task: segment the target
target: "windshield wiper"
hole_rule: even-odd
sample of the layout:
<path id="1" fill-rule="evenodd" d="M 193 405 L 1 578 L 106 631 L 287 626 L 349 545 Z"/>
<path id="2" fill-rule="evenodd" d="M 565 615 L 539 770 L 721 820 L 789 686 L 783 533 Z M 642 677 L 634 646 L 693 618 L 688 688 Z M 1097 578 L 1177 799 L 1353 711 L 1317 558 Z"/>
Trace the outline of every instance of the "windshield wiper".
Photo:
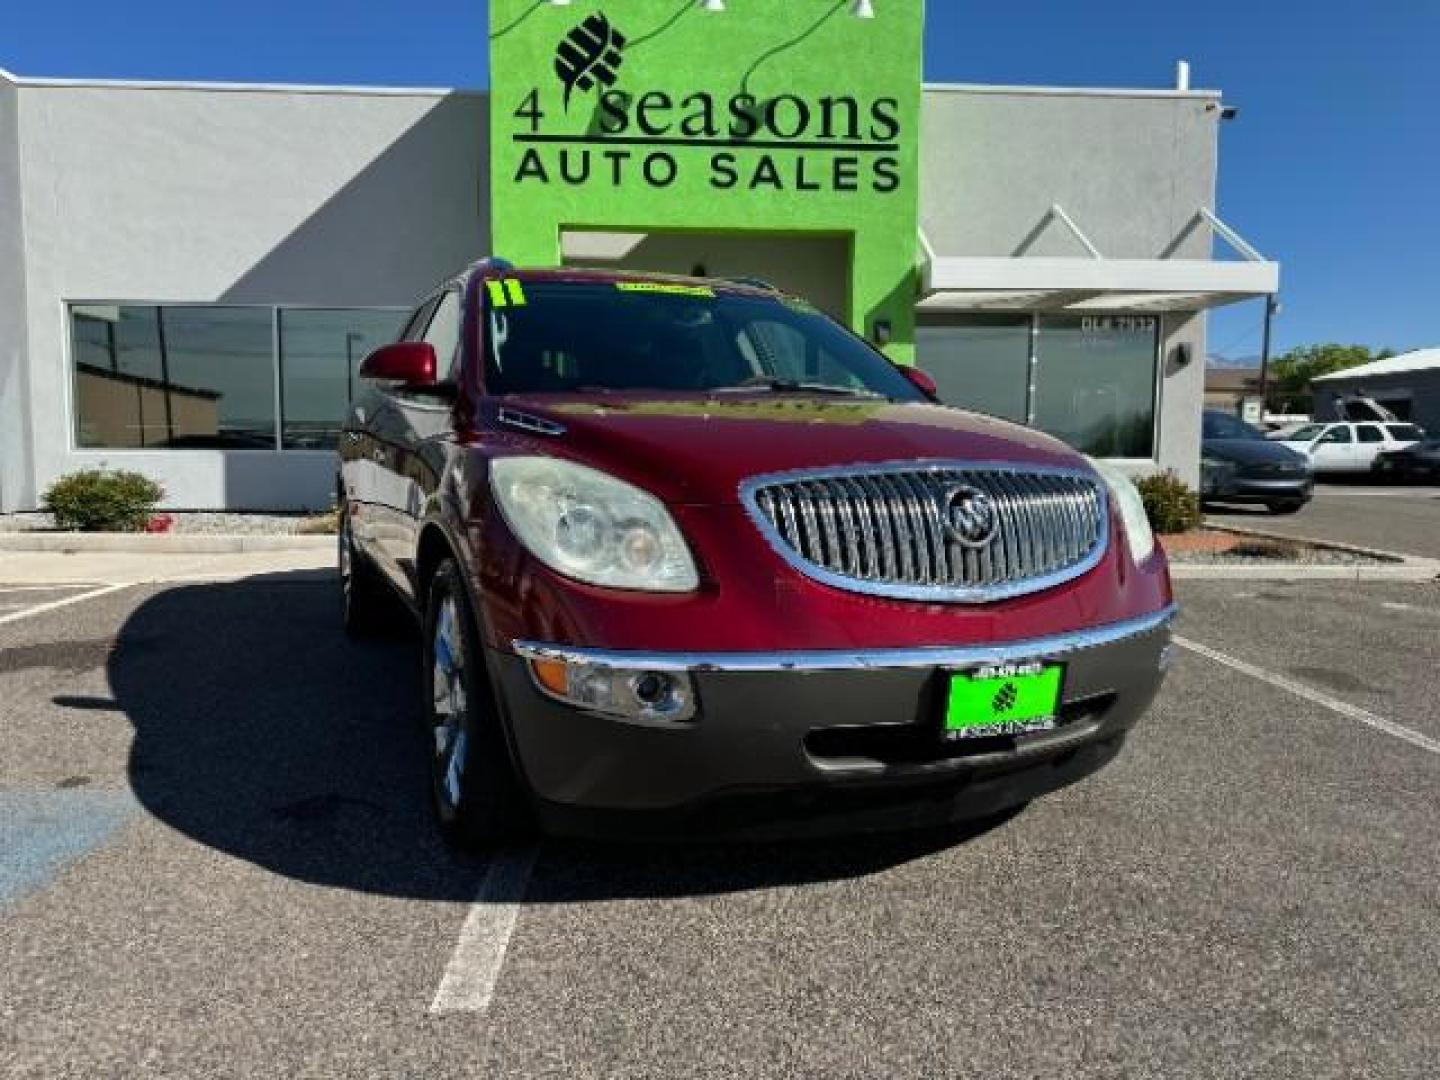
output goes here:
<path id="1" fill-rule="evenodd" d="M 711 392 L 721 393 L 755 389 L 766 389 L 778 393 L 816 393 L 838 396 L 888 400 L 886 395 L 864 388 L 847 387 L 774 376 L 756 376 L 747 379 L 737 385 L 717 388 Z"/>

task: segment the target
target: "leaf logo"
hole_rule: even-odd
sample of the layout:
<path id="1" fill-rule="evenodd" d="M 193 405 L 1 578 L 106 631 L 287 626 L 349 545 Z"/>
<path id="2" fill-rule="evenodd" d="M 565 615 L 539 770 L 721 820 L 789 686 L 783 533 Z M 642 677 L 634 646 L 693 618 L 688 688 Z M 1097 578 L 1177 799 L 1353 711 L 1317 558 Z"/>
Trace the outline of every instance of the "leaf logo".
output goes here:
<path id="1" fill-rule="evenodd" d="M 992 701 L 992 709 L 997 714 L 1008 712 L 1016 703 L 1018 699 L 1018 691 L 1013 682 L 1006 682 L 997 693 Z"/>
<path id="2" fill-rule="evenodd" d="M 564 103 L 567 112 L 574 90 L 590 91 L 598 83 L 606 87 L 613 86 L 624 60 L 622 55 L 626 40 L 602 13 L 591 15 L 568 33 L 557 48 L 555 71 L 565 88 Z"/>

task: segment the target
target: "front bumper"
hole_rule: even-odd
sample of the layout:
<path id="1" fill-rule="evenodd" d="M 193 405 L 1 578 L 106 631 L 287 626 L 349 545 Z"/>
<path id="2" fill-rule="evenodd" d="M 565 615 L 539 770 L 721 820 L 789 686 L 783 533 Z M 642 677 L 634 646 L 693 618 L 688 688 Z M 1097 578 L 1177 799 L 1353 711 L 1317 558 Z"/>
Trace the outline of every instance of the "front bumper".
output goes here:
<path id="1" fill-rule="evenodd" d="M 1084 777 L 1107 762 L 1155 696 L 1168 661 L 1172 606 L 1150 616 L 1054 637 L 1000 645 L 854 651 L 695 654 L 614 652 L 523 642 L 491 656 L 520 769 L 543 821 L 553 832 L 639 835 L 698 830 L 750 835 L 913 825 L 989 815 Z M 1030 660 L 1062 661 L 1067 668 L 1056 730 L 953 744 L 939 737 L 947 674 L 983 665 Z M 692 720 L 671 725 L 641 724 L 584 711 L 541 694 L 530 677 L 529 659 L 561 659 L 637 669 L 690 672 L 700 707 Z"/>
<path id="2" fill-rule="evenodd" d="M 1256 478 L 1230 474 L 1201 493 L 1205 499 L 1242 503 L 1262 503 L 1288 501 L 1309 502 L 1313 495 L 1314 475 L 1308 473 L 1302 476 Z"/>

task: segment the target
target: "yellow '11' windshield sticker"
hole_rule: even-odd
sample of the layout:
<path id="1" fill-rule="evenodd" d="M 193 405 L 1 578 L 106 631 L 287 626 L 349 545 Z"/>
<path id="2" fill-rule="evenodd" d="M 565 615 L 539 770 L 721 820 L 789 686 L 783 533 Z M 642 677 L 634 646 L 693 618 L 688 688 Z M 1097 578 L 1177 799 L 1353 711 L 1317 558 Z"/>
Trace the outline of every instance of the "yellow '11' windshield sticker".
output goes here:
<path id="1" fill-rule="evenodd" d="M 491 303 L 493 308 L 502 308 L 512 305 L 517 307 L 526 305 L 527 301 L 521 282 L 515 279 L 490 279 L 486 283 Z"/>
<path id="2" fill-rule="evenodd" d="M 709 298 L 714 298 L 716 294 L 710 287 L 648 282 L 617 282 L 616 287 L 619 291 L 637 293 L 654 293 Z"/>

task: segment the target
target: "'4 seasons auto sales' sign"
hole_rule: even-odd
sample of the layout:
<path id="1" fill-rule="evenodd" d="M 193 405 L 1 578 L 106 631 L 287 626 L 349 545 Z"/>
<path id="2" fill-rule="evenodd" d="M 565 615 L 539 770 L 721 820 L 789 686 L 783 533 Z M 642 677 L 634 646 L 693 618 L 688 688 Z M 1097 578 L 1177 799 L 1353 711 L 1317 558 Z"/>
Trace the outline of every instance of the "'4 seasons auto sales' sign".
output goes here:
<path id="1" fill-rule="evenodd" d="M 719 95 L 704 89 L 677 94 L 665 89 L 623 90 L 625 51 L 630 39 L 602 13 L 596 11 L 560 39 L 554 64 L 559 87 L 533 86 L 515 108 L 512 139 L 522 148 L 513 179 L 516 184 L 643 185 L 659 190 L 674 186 L 685 169 L 701 169 L 709 186 L 716 191 L 859 191 L 863 185 L 886 195 L 899 190 L 900 102 L 888 94 L 867 99 L 852 93 L 828 93 L 815 97 L 784 91 L 765 98 L 744 89 Z M 550 129 L 567 119 L 572 106 L 587 110 L 585 131 L 576 135 Z"/>
<path id="2" fill-rule="evenodd" d="M 874 19 L 857 18 L 850 0 L 728 0 L 725 11 L 709 12 L 696 0 L 582 0 L 563 6 L 539 0 L 491 0 L 491 129 L 494 251 L 519 262 L 558 263 L 561 229 L 813 234 L 851 238 L 851 307 L 857 330 L 879 319 L 894 327 L 897 355 L 908 356 L 918 211 L 918 155 L 923 0 L 876 0 Z"/>

